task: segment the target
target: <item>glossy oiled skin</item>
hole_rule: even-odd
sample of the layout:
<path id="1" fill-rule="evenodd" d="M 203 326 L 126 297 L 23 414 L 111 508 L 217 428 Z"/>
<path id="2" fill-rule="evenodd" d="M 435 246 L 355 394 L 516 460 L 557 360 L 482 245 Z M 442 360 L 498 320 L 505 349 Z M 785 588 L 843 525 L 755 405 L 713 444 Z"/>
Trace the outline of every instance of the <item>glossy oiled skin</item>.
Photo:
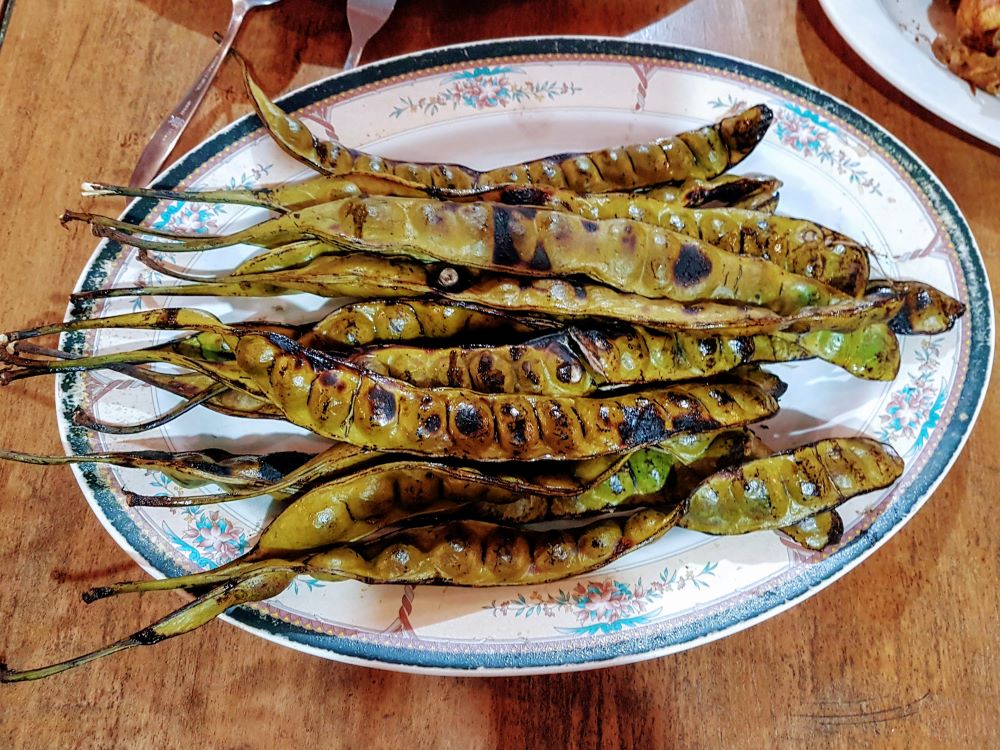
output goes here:
<path id="1" fill-rule="evenodd" d="M 890 322 L 891 329 L 900 335 L 915 334 L 924 334 L 933 335 L 948 331 L 966 310 L 965 304 L 928 284 L 915 281 L 891 281 L 882 279 L 870 281 L 867 288 L 870 292 L 890 292 L 903 295 L 903 307 Z"/>
<path id="2" fill-rule="evenodd" d="M 322 174 L 298 182 L 258 188 L 240 188 L 200 191 L 180 191 L 134 188 L 101 184 L 92 186 L 96 195 L 112 195 L 144 197 L 162 200 L 249 205 L 285 213 L 344 198 L 368 195 L 385 195 L 403 197 L 433 197 L 450 200 L 469 201 L 481 200 L 510 202 L 507 193 L 513 190 L 515 196 L 523 195 L 524 186 L 504 184 L 486 189 L 468 190 L 450 190 L 410 183 L 392 175 L 350 172 L 342 176 Z M 710 203 L 773 212 L 777 202 L 780 181 L 770 176 L 721 174 L 710 179 L 690 178 L 678 184 L 658 187 L 646 194 L 650 197 L 680 206 L 695 207 Z"/>
<path id="3" fill-rule="evenodd" d="M 776 203 L 781 182 L 777 178 L 764 175 L 749 175 L 723 174 L 709 180 L 691 178 L 677 185 L 670 185 L 654 188 L 643 194 L 650 198 L 679 206 L 696 207 L 708 204 L 726 205 L 734 207 L 762 210 L 773 209 Z"/>
<path id="4" fill-rule="evenodd" d="M 423 527 L 397 533 L 385 540 L 352 547 L 336 547 L 313 556 L 306 563 L 306 572 L 316 577 L 336 580 L 346 578 L 373 583 L 443 583 L 462 586 L 532 585 L 587 573 L 639 546 L 659 538 L 678 521 L 679 508 L 666 511 L 643 509 L 627 517 L 597 521 L 578 528 L 547 531 L 518 530 L 479 521 L 458 521 L 435 527 Z"/>
<path id="5" fill-rule="evenodd" d="M 773 114 L 764 104 L 752 107 L 739 114 L 699 129 L 647 143 L 605 149 L 588 153 L 554 155 L 526 163 L 505 166 L 483 172 L 455 164 L 433 164 L 393 161 L 351 149 L 335 141 L 318 141 L 300 120 L 287 114 L 270 100 L 248 74 L 247 89 L 262 120 L 276 142 L 289 154 L 320 172 L 333 175 L 354 173 L 388 174 L 419 185 L 465 190 L 514 183 L 568 188 L 580 193 L 638 189 L 694 178 L 711 179 L 742 161 L 763 137 L 773 118 Z"/>
<path id="6" fill-rule="evenodd" d="M 744 363 L 788 361 L 810 357 L 809 352 L 797 345 L 794 335 L 787 339 L 765 335 L 736 338 L 655 332 L 635 326 L 605 331 L 596 328 L 571 329 L 538 337 L 519 344 L 495 346 L 456 346 L 437 348 L 398 345 L 373 348 L 350 356 L 351 361 L 368 370 L 410 382 L 420 387 L 456 387 L 487 393 L 524 393 L 540 395 L 577 396 L 590 394 L 602 386 L 680 381 L 726 373 Z"/>
<path id="7" fill-rule="evenodd" d="M 341 542 L 359 539 L 415 515 L 462 510 L 464 516 L 504 523 L 523 523 L 574 517 L 627 505 L 631 499 L 661 492 L 675 462 L 693 463 L 712 453 L 729 455 L 735 451 L 731 446 L 747 441 L 745 429 L 722 432 L 679 436 L 652 448 L 635 450 L 625 461 L 601 459 L 577 463 L 563 469 L 563 475 L 544 479 L 559 484 L 560 493 L 545 492 L 514 477 L 505 478 L 503 485 L 489 475 L 463 477 L 434 465 L 406 466 L 400 463 L 382 465 L 316 486 L 295 500 L 272 521 L 260 538 L 254 555 L 282 554 L 318 548 Z M 646 504 L 666 505 L 670 498 L 664 495 Z"/>
<path id="8" fill-rule="evenodd" d="M 309 459 L 307 454 L 295 452 L 281 452 L 265 455 L 235 455 L 219 449 L 173 453 L 153 450 L 95 453 L 84 455 L 56 456 L 40 456 L 0 450 L 0 459 L 45 465 L 92 463 L 105 463 L 117 466 L 163 472 L 180 484 L 188 487 L 214 483 L 227 487 L 266 487 Z"/>
<path id="9" fill-rule="evenodd" d="M 458 389 L 419 389 L 404 382 L 371 374 L 312 350 L 307 350 L 284 337 L 270 334 L 241 336 L 235 350 L 239 366 L 292 422 L 324 436 L 365 447 L 496 461 L 515 459 L 534 460 L 550 457 L 571 459 L 610 454 L 660 442 L 677 432 L 716 429 L 755 421 L 775 413 L 777 402 L 753 386 L 689 384 L 602 399 L 572 399 L 505 394 L 489 395 Z"/>
<path id="10" fill-rule="evenodd" d="M 537 323 L 528 316 L 512 316 L 486 308 L 428 299 L 408 299 L 404 300 L 374 300 L 351 303 L 335 310 L 311 328 L 300 340 L 304 345 L 324 349 L 361 346 L 386 342 L 422 339 L 436 339 L 443 340 L 467 334 L 478 336 L 497 333 L 516 334 L 535 330 L 543 325 L 553 326 L 551 321 Z"/>
<path id="11" fill-rule="evenodd" d="M 868 249 L 853 239 L 810 221 L 739 208 L 685 208 L 642 195 L 607 194 L 586 196 L 560 195 L 553 197 L 574 213 L 592 220 L 607 219 L 631 219 L 665 228 L 703 241 L 733 254 L 759 257 L 773 262 L 791 273 L 816 279 L 851 296 L 863 294 L 869 276 Z"/>
<path id="12" fill-rule="evenodd" d="M 738 534 L 753 530 L 785 527 L 818 513 L 834 508 L 849 497 L 888 486 L 899 477 L 903 469 L 902 459 L 888 446 L 867 438 L 841 438 L 824 440 L 777 455 L 755 460 L 717 474 L 702 483 L 689 497 L 682 521 L 686 528 L 713 534 Z"/>
<path id="13" fill-rule="evenodd" d="M 258 542 L 258 550 L 276 554 L 324 547 L 334 543 L 361 539 L 382 528 L 423 515 L 451 511 L 475 499 L 500 503 L 509 502 L 524 494 L 503 486 L 495 486 L 486 475 L 463 477 L 430 466 L 400 465 L 363 471 L 309 490 L 281 512 L 262 534 Z"/>
<path id="14" fill-rule="evenodd" d="M 411 198 L 367 197 L 345 199 L 296 211 L 224 237 L 210 238 L 175 237 L 178 243 L 128 240 L 148 249 L 193 251 L 243 243 L 275 248 L 288 259 L 265 267 L 244 264 L 239 273 L 241 279 L 252 270 L 277 270 L 278 265 L 299 267 L 317 255 L 316 249 L 290 256 L 285 244 L 293 251 L 311 246 L 302 240 L 320 240 L 346 249 L 438 261 L 471 268 L 538 277 L 581 275 L 630 293 L 682 301 L 739 300 L 787 313 L 809 305 L 827 304 L 845 295 L 820 281 L 791 273 L 760 258 L 732 253 L 673 230 L 626 218 L 588 219 L 558 210 L 493 203 L 460 203 Z M 98 229 L 110 226 L 114 232 L 136 233 L 142 230 L 97 217 L 90 219 Z M 342 271 L 352 277 L 360 295 L 374 296 L 365 283 L 370 273 Z"/>

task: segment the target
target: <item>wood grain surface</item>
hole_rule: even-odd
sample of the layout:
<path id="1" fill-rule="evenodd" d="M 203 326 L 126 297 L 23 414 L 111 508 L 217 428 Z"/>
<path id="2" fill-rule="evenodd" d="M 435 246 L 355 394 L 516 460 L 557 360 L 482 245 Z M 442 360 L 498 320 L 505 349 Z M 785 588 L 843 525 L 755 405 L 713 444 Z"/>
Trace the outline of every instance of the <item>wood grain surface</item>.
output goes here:
<path id="1" fill-rule="evenodd" d="M 276 646 L 218 622 L 194 635 L 123 655 L 43 682 L 0 688 L 0 748 L 282 748 L 321 745 L 325 748 L 743 747 L 995 747 L 1000 665 L 998 644 L 1000 548 L 986 512 L 996 506 L 1000 464 L 992 429 L 1000 417 L 1000 399 L 993 393 L 963 454 L 932 500 L 886 546 L 854 572 L 793 610 L 724 640 L 679 655 L 625 667 L 561 675 L 503 679 L 423 677 L 341 665 Z M 87 207 L 77 191 L 83 178 L 126 182 L 146 139 L 213 54 L 212 32 L 224 29 L 230 7 L 224 0 L 15 0 L 0 56 L 0 330 L 60 318 L 73 283 L 94 245 L 82 229 L 63 230 L 56 218 L 65 207 Z M 604 34 L 694 45 L 750 59 L 812 82 L 870 115 L 906 143 L 939 175 L 967 216 L 994 278 L 1000 278 L 1000 155 L 914 105 L 890 87 L 845 46 L 814 0 L 560 0 L 400 0 L 395 15 L 366 50 L 365 60 L 461 41 L 531 34 Z M 0 657 L 16 665 L 32 665 L 90 649 L 147 624 L 181 599 L 144 596 L 83 607 L 78 592 L 92 584 L 138 572 L 89 511 L 68 470 L 0 464 L 0 618 Z M 251 15 L 237 45 L 252 56 L 266 90 L 277 93 L 337 70 L 349 44 L 342 0 L 288 0 Z M 27 382 L 0 392 L 0 446 L 39 452 L 60 452 L 50 382 Z M 179 146 L 178 154 L 249 109 L 232 65 L 225 67 Z"/>

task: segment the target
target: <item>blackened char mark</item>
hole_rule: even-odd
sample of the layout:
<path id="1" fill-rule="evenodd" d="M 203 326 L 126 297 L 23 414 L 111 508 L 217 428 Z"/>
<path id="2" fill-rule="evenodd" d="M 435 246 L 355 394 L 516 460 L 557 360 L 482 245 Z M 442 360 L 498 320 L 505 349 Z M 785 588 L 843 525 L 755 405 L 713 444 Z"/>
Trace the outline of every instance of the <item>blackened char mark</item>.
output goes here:
<path id="1" fill-rule="evenodd" d="M 305 347 L 286 336 L 276 333 L 268 332 L 262 334 L 269 342 L 284 352 L 292 355 L 305 361 L 317 371 L 335 369 L 344 364 L 342 360 L 312 348 Z"/>
<path id="2" fill-rule="evenodd" d="M 527 441 L 526 428 L 527 430 L 527 420 L 523 417 L 519 417 L 510 424 L 509 431 L 511 441 L 516 445 L 524 445 Z"/>
<path id="3" fill-rule="evenodd" d="M 890 322 L 890 327 L 893 332 L 902 335 L 910 335 L 915 333 L 913 322 L 917 321 L 916 314 L 934 303 L 928 289 L 920 288 L 916 294 L 908 293 L 904 299 L 904 304 L 901 310 Z"/>
<path id="4" fill-rule="evenodd" d="M 736 403 L 731 394 L 724 389 L 712 388 L 714 389 L 709 390 L 708 395 L 714 399 L 719 405 L 724 407 L 732 405 Z"/>
<path id="5" fill-rule="evenodd" d="M 531 206 L 538 206 L 545 205 L 550 194 L 545 190 L 536 187 L 516 185 L 518 186 L 508 186 L 502 189 L 499 194 L 499 202 L 507 205 L 518 206 L 526 205 Z"/>
<path id="6" fill-rule="evenodd" d="M 504 208 L 496 207 L 493 212 L 494 230 L 493 263 L 502 266 L 512 266 L 518 263 L 518 257 L 510 231 L 510 213 Z"/>
<path id="7" fill-rule="evenodd" d="M 553 401 L 548 403 L 548 414 L 555 436 L 564 442 L 570 440 L 572 436 L 569 419 L 562 407 L 558 402 Z"/>
<path id="8" fill-rule="evenodd" d="M 698 348 L 701 355 L 707 358 L 715 355 L 718 350 L 718 338 L 713 336 L 701 338 L 698 341 Z"/>
<path id="9" fill-rule="evenodd" d="M 739 154 L 744 154 L 752 150 L 762 140 L 774 117 L 772 109 L 763 104 L 759 104 L 741 114 L 722 121 L 722 134 L 725 139 L 728 130 L 728 140 L 731 148 Z"/>
<path id="10" fill-rule="evenodd" d="M 423 439 L 431 436 L 437 433 L 441 426 L 441 420 L 440 416 L 436 414 L 432 414 L 421 423 L 417 430 L 417 437 Z"/>
<path id="11" fill-rule="evenodd" d="M 168 637 L 156 631 L 154 627 L 147 627 L 132 636 L 129 640 L 136 644 L 145 646 L 157 644 Z"/>
<path id="12" fill-rule="evenodd" d="M 571 335 L 580 345 L 585 350 L 591 350 L 601 352 L 608 352 L 613 350 L 612 343 L 608 336 L 601 330 L 595 329 L 571 329 Z"/>
<path id="13" fill-rule="evenodd" d="M 482 434 L 486 426 L 483 417 L 479 411 L 474 405 L 467 402 L 461 402 L 455 409 L 455 424 L 460 433 L 467 437 L 475 437 Z"/>
<path id="14" fill-rule="evenodd" d="M 493 262 L 500 266 L 515 266 L 519 264 L 520 260 L 514 243 L 514 239 L 511 231 L 512 223 L 521 220 L 529 220 L 533 218 L 536 212 L 531 208 L 518 208 L 514 209 L 499 205 L 493 207 L 493 231 L 494 235 Z"/>
<path id="15" fill-rule="evenodd" d="M 375 385 L 369 392 L 367 396 L 371 413 L 371 421 L 374 426 L 386 426 L 395 420 L 397 410 L 395 398 L 392 393 L 379 385 Z"/>
<path id="16" fill-rule="evenodd" d="M 495 361 L 493 355 L 485 351 L 481 356 L 478 365 L 477 370 L 482 386 L 487 392 L 494 393 L 500 393 L 504 391 L 505 377 L 503 373 L 495 368 Z"/>
<path id="17" fill-rule="evenodd" d="M 703 405 L 694 399 L 681 393 L 667 392 L 664 397 L 672 406 L 677 415 L 672 418 L 674 431 L 691 432 L 698 432 L 711 430 L 719 428 L 720 424 L 714 419 L 708 415 Z"/>
<path id="18" fill-rule="evenodd" d="M 674 276 L 677 283 L 682 286 L 692 286 L 701 282 L 711 273 L 712 265 L 710 260 L 697 245 L 690 243 L 684 243 L 681 247 L 679 255 L 674 267 Z"/>
<path id="19" fill-rule="evenodd" d="M 348 204 L 346 212 L 352 219 L 354 226 L 354 234 L 358 239 L 363 238 L 363 234 L 364 226 L 369 216 L 369 210 L 367 205 L 362 199 Z"/>
<path id="20" fill-rule="evenodd" d="M 580 381 L 580 368 L 579 364 L 573 361 L 564 361 L 557 366 L 556 371 L 557 378 L 560 382 L 568 384 L 574 383 Z"/>
<path id="21" fill-rule="evenodd" d="M 276 482 L 292 471 L 302 466 L 309 457 L 305 454 L 295 451 L 283 451 L 266 455 L 261 462 L 259 471 L 261 479 L 267 482 Z"/>
<path id="22" fill-rule="evenodd" d="M 618 432 L 624 446 L 629 448 L 649 445 L 660 442 L 668 437 L 671 431 L 667 427 L 657 408 L 651 402 L 635 407 L 622 407 L 622 420 L 618 427 Z"/>
<path id="23" fill-rule="evenodd" d="M 528 265 L 534 270 L 539 271 L 548 271 L 552 268 L 550 259 L 541 241 L 536 244 L 535 252 Z"/>
<path id="24" fill-rule="evenodd" d="M 675 430 L 679 432 L 692 432 L 690 433 L 703 432 L 717 429 L 721 426 L 717 421 L 700 412 L 698 413 L 684 413 L 674 418 L 673 423 Z"/>
<path id="25" fill-rule="evenodd" d="M 317 377 L 318 382 L 323 386 L 329 388 L 335 386 L 340 380 L 336 372 L 329 370 L 322 370 Z"/>
<path id="26" fill-rule="evenodd" d="M 755 345 L 753 339 L 749 337 L 735 337 L 730 339 L 728 343 L 731 351 L 738 357 L 741 362 L 747 362 L 755 355 Z"/>
<path id="27" fill-rule="evenodd" d="M 921 311 L 932 305 L 932 299 L 929 290 L 921 287 L 915 296 L 914 311 Z"/>
<path id="28" fill-rule="evenodd" d="M 756 180 L 745 178 L 742 178 L 715 186 L 708 190 L 701 188 L 691 194 L 698 193 L 698 202 L 691 205 L 700 205 L 711 200 L 727 205 L 735 204 L 761 190 L 762 183 Z"/>
<path id="29" fill-rule="evenodd" d="M 524 377 L 536 387 L 541 384 L 541 378 L 535 370 L 534 365 L 529 361 L 524 361 L 522 364 L 522 372 Z"/>
<path id="30" fill-rule="evenodd" d="M 511 420 L 507 426 L 507 431 L 511 441 L 515 445 L 524 445 L 527 441 L 527 421 L 524 415 L 514 406 L 508 404 L 501 407 L 501 413 L 506 417 Z"/>

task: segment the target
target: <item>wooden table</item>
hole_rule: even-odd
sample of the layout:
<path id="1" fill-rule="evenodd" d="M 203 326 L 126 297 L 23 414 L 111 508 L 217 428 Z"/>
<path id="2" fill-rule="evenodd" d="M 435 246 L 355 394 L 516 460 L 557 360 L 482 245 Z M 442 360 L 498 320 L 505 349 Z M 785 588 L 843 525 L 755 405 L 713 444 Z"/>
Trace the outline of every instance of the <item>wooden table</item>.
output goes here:
<path id="1" fill-rule="evenodd" d="M 46 681 L 0 689 L 0 734 L 2 747 L 297 747 L 318 739 L 327 748 L 405 747 L 464 748 L 561 746 L 712 747 L 824 746 L 983 747 L 996 744 L 1000 546 L 982 509 L 996 506 L 999 463 L 989 428 L 1000 415 L 1000 398 L 992 396 L 961 458 L 925 509 L 863 567 L 803 604 L 757 627 L 696 650 L 642 664 L 583 673 L 510 679 L 430 678 L 340 665 L 274 646 L 218 622 L 195 634 Z M 222 0 L 92 0 L 81 2 L 6 0 L 10 21 L 0 52 L 0 258 L 0 330 L 56 319 L 93 242 L 55 221 L 63 208 L 82 204 L 77 190 L 83 177 L 125 182 L 149 134 L 213 53 L 212 31 L 224 29 L 229 5 Z M 996 250 L 1000 243 L 1000 155 L 919 108 L 887 85 L 846 47 L 813 0 L 659 0 L 511 0 L 486 4 L 455 0 L 400 0 L 395 16 L 367 49 L 366 59 L 474 39 L 531 34 L 606 34 L 693 45 L 744 57 L 803 78 L 854 105 L 902 139 L 940 176 L 968 217 L 994 277 L 1000 277 Z M 150 622 L 163 611 L 163 600 L 147 596 L 85 609 L 77 592 L 89 584 L 137 572 L 88 510 L 68 470 L 0 465 L 3 523 L 0 527 L 1 656 L 20 666 L 80 652 Z M 252 14 L 239 44 L 252 52 L 267 91 L 278 92 L 333 72 L 349 47 L 342 1 L 285 0 L 279 7 Z M 0 391 L 1 445 L 36 452 L 59 452 L 50 381 Z M 226 67 L 180 144 L 182 152 L 248 109 L 234 66 Z"/>

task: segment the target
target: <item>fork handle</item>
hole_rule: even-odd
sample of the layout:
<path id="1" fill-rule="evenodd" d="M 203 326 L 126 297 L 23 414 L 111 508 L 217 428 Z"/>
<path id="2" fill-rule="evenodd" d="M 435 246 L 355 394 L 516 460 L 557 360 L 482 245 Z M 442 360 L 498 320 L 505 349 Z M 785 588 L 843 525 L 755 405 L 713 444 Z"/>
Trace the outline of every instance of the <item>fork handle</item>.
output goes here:
<path id="1" fill-rule="evenodd" d="M 226 32 L 217 52 L 191 88 L 175 108 L 160 125 L 142 153 L 129 181 L 129 187 L 146 187 L 156 175 L 166 158 L 173 149 L 203 99 L 235 40 L 247 12 L 246 8 L 234 7 Z"/>
<path id="2" fill-rule="evenodd" d="M 355 68 L 359 63 L 365 44 L 365 43 L 352 39 L 352 43 L 344 64 L 343 66 L 343 70 L 349 70 Z"/>

